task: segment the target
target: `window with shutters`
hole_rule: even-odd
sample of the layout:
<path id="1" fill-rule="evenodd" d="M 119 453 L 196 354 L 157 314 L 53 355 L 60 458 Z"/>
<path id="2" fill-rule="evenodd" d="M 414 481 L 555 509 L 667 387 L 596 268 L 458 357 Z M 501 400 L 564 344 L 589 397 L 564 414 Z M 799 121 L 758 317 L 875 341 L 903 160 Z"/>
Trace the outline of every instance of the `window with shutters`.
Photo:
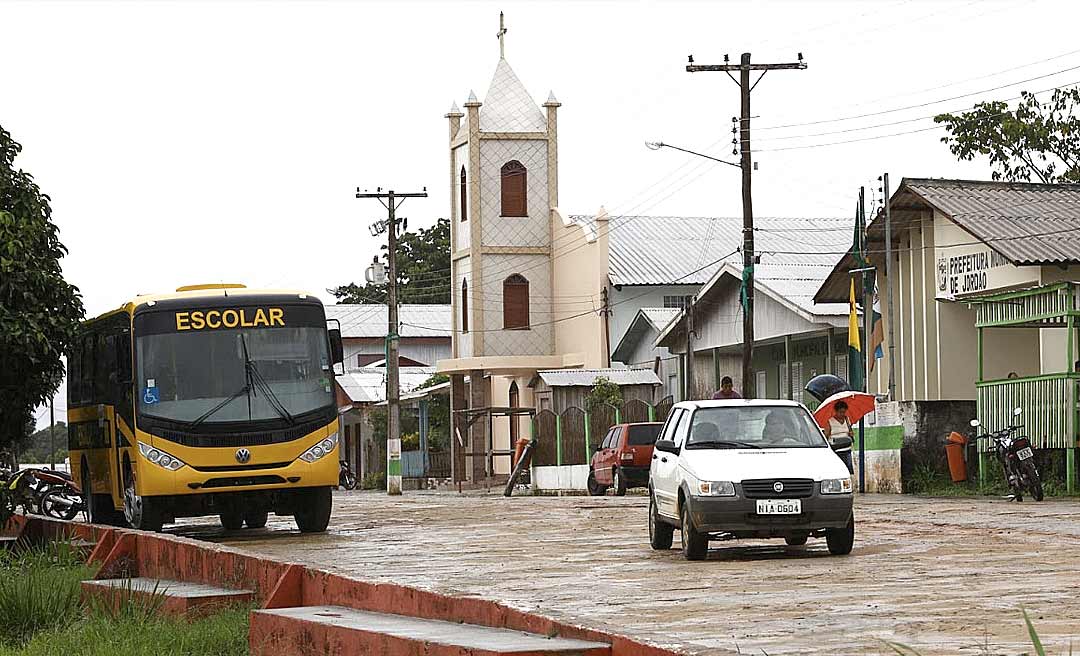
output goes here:
<path id="1" fill-rule="evenodd" d="M 501 216 L 508 217 L 527 217 L 527 199 L 526 190 L 527 170 L 519 161 L 513 160 L 501 166 Z"/>
<path id="2" fill-rule="evenodd" d="M 465 168 L 463 165 L 460 172 L 460 201 L 459 211 L 460 221 L 465 222 L 467 219 L 467 177 Z"/>
<path id="3" fill-rule="evenodd" d="M 463 278 L 461 290 L 461 332 L 466 334 L 469 330 L 468 317 L 469 316 L 468 295 L 468 290 L 467 281 Z"/>
<path id="4" fill-rule="evenodd" d="M 503 281 L 503 305 L 504 323 L 503 328 L 508 330 L 523 329 L 529 329 L 529 285 L 528 280 L 519 274 L 513 274 Z"/>

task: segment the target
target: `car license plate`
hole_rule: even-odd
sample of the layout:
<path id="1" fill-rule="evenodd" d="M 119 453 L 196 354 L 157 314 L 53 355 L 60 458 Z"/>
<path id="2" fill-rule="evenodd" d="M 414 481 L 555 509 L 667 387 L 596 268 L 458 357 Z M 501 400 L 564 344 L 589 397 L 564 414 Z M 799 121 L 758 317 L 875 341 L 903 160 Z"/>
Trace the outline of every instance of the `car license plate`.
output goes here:
<path id="1" fill-rule="evenodd" d="M 1026 447 L 1019 450 L 1017 453 L 1018 458 L 1022 460 L 1026 460 L 1033 457 L 1033 452 L 1030 447 Z"/>
<path id="2" fill-rule="evenodd" d="M 764 499 L 756 501 L 757 510 L 757 514 L 762 515 L 794 515 L 801 514 L 801 500 L 797 499 L 790 500 L 780 499 Z"/>

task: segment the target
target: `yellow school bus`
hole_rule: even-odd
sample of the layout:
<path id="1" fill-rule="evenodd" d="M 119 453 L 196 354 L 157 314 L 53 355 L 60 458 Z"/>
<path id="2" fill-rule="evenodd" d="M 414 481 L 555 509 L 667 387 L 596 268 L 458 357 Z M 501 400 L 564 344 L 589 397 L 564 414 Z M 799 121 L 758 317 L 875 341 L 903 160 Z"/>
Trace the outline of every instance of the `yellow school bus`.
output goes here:
<path id="1" fill-rule="evenodd" d="M 293 516 L 301 532 L 324 532 L 330 519 L 332 492 L 338 481 L 339 427 L 333 387 L 334 365 L 342 361 L 340 330 L 328 330 L 322 304 L 317 298 L 298 292 L 248 290 L 241 284 L 183 286 L 170 294 L 139 296 L 115 310 L 84 322 L 68 358 L 68 396 L 69 448 L 73 475 L 86 494 L 92 521 L 156 530 L 180 517 L 218 515 L 225 529 L 263 527 L 270 513 Z"/>

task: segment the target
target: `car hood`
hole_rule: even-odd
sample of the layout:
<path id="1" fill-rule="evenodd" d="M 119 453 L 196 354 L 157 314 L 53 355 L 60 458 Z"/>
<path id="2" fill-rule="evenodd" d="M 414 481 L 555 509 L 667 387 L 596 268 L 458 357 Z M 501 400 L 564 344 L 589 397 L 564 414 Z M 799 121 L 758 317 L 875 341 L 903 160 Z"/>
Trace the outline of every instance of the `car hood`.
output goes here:
<path id="1" fill-rule="evenodd" d="M 745 480 L 767 478 L 809 478 L 817 481 L 828 479 L 850 477 L 849 472 L 841 459 L 830 448 L 796 448 L 792 449 L 683 449 L 680 459 L 682 466 L 699 480 L 739 482 Z"/>

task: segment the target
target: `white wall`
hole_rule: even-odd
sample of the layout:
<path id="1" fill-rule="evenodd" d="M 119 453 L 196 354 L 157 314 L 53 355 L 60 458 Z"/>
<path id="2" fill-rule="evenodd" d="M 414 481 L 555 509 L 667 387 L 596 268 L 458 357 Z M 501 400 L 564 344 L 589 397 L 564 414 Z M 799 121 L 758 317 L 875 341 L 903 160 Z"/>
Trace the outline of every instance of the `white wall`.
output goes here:
<path id="1" fill-rule="evenodd" d="M 610 286 L 608 291 L 613 313 L 609 320 L 611 346 L 612 350 L 629 327 L 639 309 L 649 307 L 664 307 L 663 296 L 693 296 L 700 288 L 700 284 L 690 285 L 624 286 L 619 289 Z"/>

